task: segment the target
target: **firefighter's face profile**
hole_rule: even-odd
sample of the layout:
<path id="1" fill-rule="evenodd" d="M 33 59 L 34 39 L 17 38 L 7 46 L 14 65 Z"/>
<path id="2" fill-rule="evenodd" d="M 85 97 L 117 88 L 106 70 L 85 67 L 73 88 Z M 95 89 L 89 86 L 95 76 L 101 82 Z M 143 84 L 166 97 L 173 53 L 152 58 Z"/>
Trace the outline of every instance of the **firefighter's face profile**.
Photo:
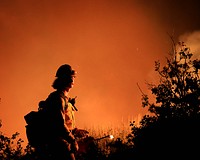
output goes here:
<path id="1" fill-rule="evenodd" d="M 75 76 L 71 76 L 69 80 L 68 79 L 68 84 L 66 88 L 67 89 L 73 88 L 74 84 Z"/>

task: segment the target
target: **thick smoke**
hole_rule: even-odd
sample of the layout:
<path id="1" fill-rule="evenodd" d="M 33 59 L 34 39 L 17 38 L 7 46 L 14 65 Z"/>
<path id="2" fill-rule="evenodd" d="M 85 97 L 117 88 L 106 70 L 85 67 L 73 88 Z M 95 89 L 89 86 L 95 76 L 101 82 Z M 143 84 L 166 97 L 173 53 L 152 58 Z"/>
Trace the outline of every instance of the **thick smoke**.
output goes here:
<path id="1" fill-rule="evenodd" d="M 187 33 L 180 36 L 179 40 L 185 43 L 190 49 L 193 54 L 193 58 L 195 59 L 199 59 L 200 57 L 200 44 L 199 46 L 200 42 L 200 31 L 195 31 L 193 32 Z"/>

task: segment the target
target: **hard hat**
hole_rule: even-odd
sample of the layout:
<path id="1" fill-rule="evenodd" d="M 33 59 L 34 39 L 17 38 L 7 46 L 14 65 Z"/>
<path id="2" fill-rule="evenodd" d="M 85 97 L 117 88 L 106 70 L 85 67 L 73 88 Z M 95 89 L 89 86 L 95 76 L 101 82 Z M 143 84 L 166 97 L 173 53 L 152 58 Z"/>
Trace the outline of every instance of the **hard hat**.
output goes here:
<path id="1" fill-rule="evenodd" d="M 62 77 L 71 76 L 75 76 L 76 73 L 75 70 L 73 70 L 71 66 L 68 64 L 63 64 L 65 65 L 61 65 L 58 69 L 56 73 L 56 77 L 61 78 Z"/>

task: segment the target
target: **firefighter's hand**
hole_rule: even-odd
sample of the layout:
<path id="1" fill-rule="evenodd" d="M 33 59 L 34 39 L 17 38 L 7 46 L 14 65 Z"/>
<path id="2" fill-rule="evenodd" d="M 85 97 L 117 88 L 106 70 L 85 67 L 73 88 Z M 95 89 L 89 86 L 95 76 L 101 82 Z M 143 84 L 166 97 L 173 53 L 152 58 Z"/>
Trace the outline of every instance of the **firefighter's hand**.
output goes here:
<path id="1" fill-rule="evenodd" d="M 74 107 L 76 101 L 76 97 L 74 98 L 69 98 L 68 102 L 69 101 Z"/>
<path id="2" fill-rule="evenodd" d="M 73 135 L 77 138 L 82 138 L 88 136 L 89 132 L 87 130 L 75 128 L 75 129 L 72 130 Z"/>

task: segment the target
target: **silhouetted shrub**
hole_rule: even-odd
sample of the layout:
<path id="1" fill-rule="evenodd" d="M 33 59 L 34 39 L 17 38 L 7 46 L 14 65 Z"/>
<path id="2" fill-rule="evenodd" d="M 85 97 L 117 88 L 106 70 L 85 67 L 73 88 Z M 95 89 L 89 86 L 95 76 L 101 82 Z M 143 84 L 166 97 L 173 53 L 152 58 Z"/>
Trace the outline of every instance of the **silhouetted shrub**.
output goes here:
<path id="1" fill-rule="evenodd" d="M 162 69 L 158 60 L 155 64 L 155 71 L 160 75 L 160 82 L 158 85 L 152 84 L 148 84 L 152 93 L 155 97 L 156 103 L 149 103 L 149 97 L 142 92 L 142 103 L 143 107 L 148 107 L 150 114 L 143 117 L 138 127 L 134 122 L 131 123 L 132 129 L 132 133 L 128 137 L 129 142 L 133 144 L 134 149 L 133 150 L 134 158 L 136 159 L 176 159 L 174 158 L 180 159 L 184 158 L 196 159 L 200 158 L 199 152 L 200 136 L 200 79 L 199 75 L 200 71 L 200 60 L 196 59 L 192 59 L 193 54 L 191 53 L 189 48 L 182 42 L 178 44 L 180 48 L 177 52 L 175 45 L 171 58 L 167 58 L 167 63 Z"/>
<path id="2" fill-rule="evenodd" d="M 0 131 L 0 159 L 3 160 L 18 160 L 22 158 L 24 154 L 24 151 L 22 146 L 23 140 L 20 138 L 18 138 L 19 134 L 18 132 L 14 133 L 11 137 L 9 137 L 5 135 Z M 0 128 L 2 127 L 2 123 L 0 120 Z"/>

